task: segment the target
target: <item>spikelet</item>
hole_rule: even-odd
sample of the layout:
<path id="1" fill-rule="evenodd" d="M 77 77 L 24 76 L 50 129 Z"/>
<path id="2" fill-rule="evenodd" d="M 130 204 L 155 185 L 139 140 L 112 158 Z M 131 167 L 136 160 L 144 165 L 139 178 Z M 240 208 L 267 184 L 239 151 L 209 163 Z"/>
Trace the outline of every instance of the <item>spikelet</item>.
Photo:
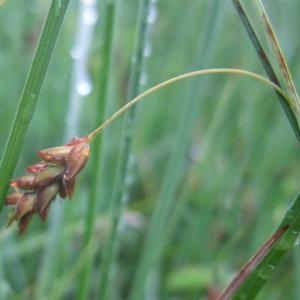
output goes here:
<path id="1" fill-rule="evenodd" d="M 15 191 L 7 196 L 5 203 L 7 205 L 15 205 L 14 211 L 10 214 L 7 226 L 10 226 L 14 221 L 18 221 L 19 234 L 22 234 L 26 229 L 33 215 L 37 213 L 43 222 L 47 219 L 49 208 L 52 202 L 56 197 L 58 193 L 61 198 L 71 198 L 74 192 L 76 178 L 79 173 L 84 167 L 89 157 L 89 141 L 87 137 L 73 138 L 66 144 L 62 146 L 44 149 L 38 152 L 42 161 L 30 166 L 26 167 L 27 174 L 11 181 L 10 185 Z"/>

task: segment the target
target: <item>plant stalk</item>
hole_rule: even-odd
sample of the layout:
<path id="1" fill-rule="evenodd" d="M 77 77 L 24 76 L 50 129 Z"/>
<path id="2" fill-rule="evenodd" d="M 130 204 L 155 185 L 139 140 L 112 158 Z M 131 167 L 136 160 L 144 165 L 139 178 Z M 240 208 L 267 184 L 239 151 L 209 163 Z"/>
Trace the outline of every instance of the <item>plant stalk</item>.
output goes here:
<path id="1" fill-rule="evenodd" d="M 104 119 L 105 107 L 108 100 L 108 95 L 109 81 L 111 70 L 114 29 L 115 25 L 115 18 L 116 4 L 115 0 L 107 0 L 105 8 L 105 22 L 103 30 L 103 56 L 102 54 L 103 65 L 99 73 L 100 78 L 98 86 L 97 101 L 97 122 L 103 122 Z M 101 177 L 101 167 L 100 169 L 101 160 L 102 146 L 103 144 L 101 135 L 93 145 L 93 151 L 94 153 L 92 170 L 93 176 L 93 180 L 91 184 L 91 188 L 89 194 L 89 199 L 85 221 L 84 245 L 88 245 L 92 240 L 97 210 L 97 202 L 99 199 L 99 189 Z M 90 282 L 92 269 L 93 255 L 87 259 L 86 264 L 80 274 L 79 295 L 79 299 L 83 300 L 88 298 L 88 287 L 90 286 Z"/>
<path id="2" fill-rule="evenodd" d="M 218 68 L 214 69 L 207 69 L 190 72 L 171 78 L 156 85 L 135 97 L 116 112 L 97 128 L 93 131 L 87 136 L 90 143 L 100 134 L 112 123 L 129 109 L 136 104 L 142 100 L 146 97 L 154 93 L 159 90 L 179 81 L 190 78 L 200 76 L 204 76 L 208 75 L 217 74 L 237 75 L 251 78 L 261 82 L 273 88 L 277 93 L 281 95 L 287 105 L 291 105 L 292 101 L 286 93 L 277 85 L 263 76 L 256 73 L 244 70 L 231 68 Z"/>
<path id="3" fill-rule="evenodd" d="M 118 157 L 118 161 L 114 185 L 110 207 L 110 213 L 112 221 L 111 230 L 111 234 L 104 249 L 102 270 L 101 275 L 101 285 L 99 299 L 107 299 L 110 289 L 112 283 L 110 279 L 115 257 L 117 251 L 118 233 L 118 226 L 120 221 L 122 210 L 122 199 L 124 194 L 126 177 L 127 173 L 132 140 L 133 136 L 135 114 L 135 109 L 132 109 L 126 117 L 124 121 L 124 125 L 122 129 L 121 142 Z M 136 29 L 135 43 L 130 72 L 129 87 L 127 94 L 127 101 L 138 95 L 140 86 L 139 84 L 141 77 L 143 66 L 143 53 L 146 42 L 147 18 L 150 5 L 150 0 L 140 0 L 137 24 Z"/>

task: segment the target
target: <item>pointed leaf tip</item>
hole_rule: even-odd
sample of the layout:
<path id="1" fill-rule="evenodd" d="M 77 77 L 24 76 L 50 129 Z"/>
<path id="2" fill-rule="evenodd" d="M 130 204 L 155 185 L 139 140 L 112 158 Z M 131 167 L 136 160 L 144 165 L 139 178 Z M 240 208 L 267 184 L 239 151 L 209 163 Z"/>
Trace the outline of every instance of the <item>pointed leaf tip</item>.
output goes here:
<path id="1" fill-rule="evenodd" d="M 24 193 L 20 192 L 16 192 L 12 194 L 10 194 L 10 195 L 6 197 L 5 202 L 6 205 L 16 205 L 19 200 L 24 196 Z"/>
<path id="2" fill-rule="evenodd" d="M 72 147 L 72 149 L 69 154 L 67 159 L 66 166 L 66 171 L 64 175 L 64 179 L 68 181 L 69 180 L 75 178 L 78 173 L 83 169 L 89 157 L 89 152 L 90 152 L 89 148 L 89 144 L 82 143 Z"/>
<path id="3" fill-rule="evenodd" d="M 30 221 L 33 215 L 29 213 L 25 215 L 20 219 L 20 220 L 18 224 L 19 229 L 18 234 L 21 235 L 24 233 L 27 228 Z"/>
<path id="4" fill-rule="evenodd" d="M 34 179 L 35 179 L 35 175 L 29 174 L 30 175 L 25 175 L 16 179 L 11 181 L 10 184 L 10 186 L 16 189 L 23 189 L 27 190 L 30 189 L 35 189 L 36 187 Z"/>
<path id="5" fill-rule="evenodd" d="M 45 187 L 38 190 L 37 193 L 37 209 L 39 212 L 43 212 L 49 205 L 52 199 L 53 200 L 55 198 L 57 193 L 59 189 L 59 183 L 53 183 L 53 184 L 46 186 Z"/>
<path id="6" fill-rule="evenodd" d="M 26 169 L 28 173 L 37 174 L 44 170 L 47 166 L 47 164 L 43 162 L 39 162 L 41 163 L 38 163 L 28 166 Z"/>
<path id="7" fill-rule="evenodd" d="M 64 162 L 68 155 L 71 149 L 71 147 L 69 146 L 60 146 L 56 147 L 44 149 L 38 152 L 38 155 L 44 160 L 48 162 L 57 163 L 59 163 Z"/>

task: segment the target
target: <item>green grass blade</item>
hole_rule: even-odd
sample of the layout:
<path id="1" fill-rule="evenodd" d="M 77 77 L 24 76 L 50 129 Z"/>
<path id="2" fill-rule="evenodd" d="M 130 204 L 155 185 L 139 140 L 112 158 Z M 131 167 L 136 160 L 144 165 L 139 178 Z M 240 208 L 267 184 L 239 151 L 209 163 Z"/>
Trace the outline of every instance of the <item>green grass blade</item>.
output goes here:
<path id="1" fill-rule="evenodd" d="M 101 70 L 99 70 L 100 80 L 97 84 L 97 118 L 96 123 L 98 124 L 104 121 L 105 106 L 108 99 L 109 75 L 111 73 L 111 69 L 113 40 L 115 21 L 115 11 L 116 4 L 114 0 L 106 2 L 105 13 L 105 22 L 103 30 L 103 53 L 102 57 L 103 63 Z M 89 245 L 92 239 L 94 226 L 95 223 L 97 200 L 101 202 L 99 188 L 101 177 L 101 171 L 100 164 L 101 166 L 102 140 L 102 134 L 94 142 L 92 146 L 93 160 L 92 167 L 93 179 L 91 186 L 85 224 L 84 244 Z M 87 299 L 88 289 L 90 282 L 92 268 L 91 267 L 93 256 L 90 256 L 87 260 L 85 265 L 80 275 L 80 283 L 78 295 L 78 299 Z"/>
<path id="2" fill-rule="evenodd" d="M 165 172 L 164 178 L 158 199 L 155 205 L 148 227 L 143 248 L 129 297 L 130 300 L 137 300 L 143 298 L 146 282 L 149 274 L 155 263 L 163 245 L 165 240 L 165 235 L 169 233 L 165 230 L 168 218 L 172 210 L 173 202 L 178 184 L 182 181 L 182 170 L 184 162 L 184 157 L 187 150 L 189 133 L 197 114 L 196 104 L 198 105 L 197 100 L 194 96 L 200 87 L 199 83 L 194 81 L 190 87 L 188 94 L 183 97 L 185 100 L 180 114 L 178 118 L 178 124 L 176 136 L 173 142 L 174 147 Z M 216 1 L 211 1 L 207 8 L 207 19 L 204 19 L 205 29 L 204 35 L 200 37 L 200 43 L 197 50 L 197 61 L 200 66 L 204 64 L 210 52 L 215 29 L 216 21 L 220 4 Z"/>
<path id="3" fill-rule="evenodd" d="M 168 183 L 165 174 L 171 174 L 167 203 L 167 213 L 162 232 L 157 232 L 157 238 L 150 251 L 150 270 L 142 279 L 145 284 L 140 299 L 202 299 L 212 297 L 221 285 L 225 287 L 235 271 L 251 257 L 280 223 L 291 199 L 297 191 L 299 167 L 298 145 L 274 94 L 268 81 L 256 75 L 234 69 L 206 70 L 175 79 L 145 95 L 137 110 L 129 171 L 126 176 L 124 198 L 131 200 L 122 211 L 111 275 L 107 286 L 109 300 L 128 299 L 140 259 L 144 250 L 143 246 L 154 208 L 159 210 L 163 193 L 162 184 Z M 78 179 L 73 202 L 54 200 L 47 222 L 43 225 L 38 217 L 33 219 L 29 231 L 22 237 L 17 237 L 15 224 L 8 229 L 4 228 L 9 207 L 5 206 L 0 217 L 0 231 L 1 249 L 0 262 L 1 300 L 34 299 L 78 299 L 84 286 L 86 299 L 100 299 L 102 253 L 110 235 L 111 217 L 108 213 L 114 184 L 121 130 L 125 115 L 120 118 L 91 143 L 91 154 L 86 168 Z M 148 86 L 152 86 L 166 78 L 201 68 L 231 67 L 242 66 L 246 69 L 262 71 L 258 57 L 231 3 L 215 0 L 219 5 L 219 17 L 214 17 L 208 9 L 214 1 L 188 1 L 188 6 L 178 2 L 149 0 L 158 4 L 158 16 L 149 14 L 155 21 L 150 44 L 151 56 L 144 61 Z M 78 129 L 81 133 L 86 133 L 125 103 L 139 1 L 115 1 L 116 7 L 112 50 L 105 41 L 107 16 L 106 7 L 112 0 L 98 0 L 98 20 L 87 71 L 93 81 L 93 92 L 83 100 Z M 0 125 L 2 140 L 0 148 L 3 152 L 14 114 L 37 44 L 41 29 L 52 1 L 7 1 L 0 8 L 0 67 L 3 75 L 0 84 L 1 114 Z M 96 2 L 79 0 L 70 2 L 59 41 L 49 67 L 17 166 L 22 166 L 37 159 L 31 148 L 41 149 L 46 140 L 49 146 L 57 145 L 64 135 L 66 114 L 69 110 L 68 100 L 74 67 L 70 55 L 75 59 L 74 34 L 81 27 L 77 21 L 78 8 L 84 2 Z M 297 243 L 276 268 L 274 275 L 257 295 L 257 299 L 299 299 L 299 248 Z M 297 16 L 298 0 L 282 1 L 274 0 L 271 5 L 264 4 L 275 28 L 281 28 L 279 37 L 288 47 L 291 72 L 299 63 L 297 31 Z M 253 1 L 241 1 L 257 32 L 281 83 L 286 88 L 274 55 L 267 46 L 265 34 Z M 87 244 L 87 222 L 93 223 L 91 249 Z M 105 72 L 106 50 L 111 58 L 111 71 Z M 183 118 L 179 118 L 187 101 L 192 105 Z M 97 194 L 96 209 L 92 212 L 93 202 L 93 189 Z M 169 160 L 178 151 L 179 162 Z M 178 130 L 184 120 L 187 132 Z M 217 29 L 207 33 L 210 23 Z M 203 79 L 197 76 L 220 73 Z M 49 255 L 53 257 L 46 264 L 44 258 Z M 140 90 L 147 86 L 141 82 Z M 61 213 L 63 222 L 57 221 Z M 177 137 L 179 132 L 187 135 Z M 126 186 L 131 188 L 126 195 Z M 263 84 L 256 84 L 255 78 Z"/>
<path id="4" fill-rule="evenodd" d="M 118 157 L 117 171 L 116 171 L 114 187 L 110 207 L 110 211 L 112 222 L 111 235 L 104 249 L 103 258 L 103 263 L 101 277 L 101 286 L 99 299 L 107 299 L 111 285 L 110 276 L 114 261 L 118 237 L 118 226 L 122 210 L 122 196 L 124 192 L 130 152 L 133 135 L 133 127 L 135 115 L 135 107 L 126 116 L 123 124 L 121 142 Z M 146 41 L 147 19 L 150 6 L 150 0 L 141 0 L 140 3 L 136 28 L 136 33 L 135 42 L 130 74 L 129 86 L 127 94 L 127 101 L 128 101 L 138 95 L 140 86 L 139 82 L 141 77 L 143 66 L 143 53 Z"/>
<path id="5" fill-rule="evenodd" d="M 12 177 L 16 165 L 28 130 L 29 125 L 33 115 L 41 89 L 50 61 L 61 28 L 65 13 L 69 3 L 69 0 L 53 0 L 50 7 L 42 32 L 40 37 L 35 55 L 22 93 L 17 111 L 9 137 L 4 152 L 1 162 L 0 169 L 1 178 L 0 185 L 0 211 L 4 204 L 4 200 L 8 187 L 8 183 Z"/>
<path id="6" fill-rule="evenodd" d="M 259 292 L 265 284 L 272 276 L 276 267 L 287 252 L 291 250 L 294 244 L 298 237 L 300 230 L 300 193 L 286 213 L 282 221 L 275 232 L 275 233 L 279 231 L 288 226 L 288 229 L 282 235 L 278 241 L 272 247 L 266 254 L 247 278 L 243 284 L 233 293 L 233 299 L 237 300 L 240 299 L 253 299 Z M 228 299 L 221 296 L 220 299 Z"/>
<path id="7" fill-rule="evenodd" d="M 231 0 L 245 28 L 256 51 L 267 74 L 270 80 L 274 82 L 276 85 L 281 86 L 276 74 L 264 49 L 253 26 L 240 0 Z M 300 142 L 299 116 L 300 118 L 298 103 L 288 105 L 281 95 L 275 91 L 285 112 L 297 138 Z"/>
<path id="8" fill-rule="evenodd" d="M 89 56 L 90 44 L 90 40 L 85 38 L 93 33 L 94 24 L 88 24 L 83 16 L 87 13 L 87 7 L 85 3 L 81 1 L 76 11 L 76 15 L 77 25 L 74 34 L 74 40 L 71 49 L 76 52 L 81 54 L 76 57 L 72 56 L 72 66 L 70 88 L 70 93 L 66 109 L 67 114 L 65 118 L 65 125 L 64 135 L 60 137 L 64 141 L 68 141 L 73 137 L 78 135 L 78 130 L 80 119 L 81 110 L 80 109 L 82 98 L 78 91 L 78 84 L 82 82 L 79 74 L 86 72 L 86 65 L 84 62 Z M 59 268 L 64 268 L 64 260 L 61 255 L 62 251 L 70 246 L 64 239 L 61 228 L 64 227 L 65 218 L 67 219 L 65 210 L 66 206 L 56 202 L 51 209 L 51 212 L 47 221 L 48 223 L 48 228 L 46 241 L 40 264 L 40 272 L 36 286 L 37 286 L 35 297 L 40 298 L 49 291 L 49 283 L 53 281 L 56 276 L 60 273 Z M 92 5 L 89 9 L 93 9 Z M 82 46 L 84 43 L 84 51 Z"/>

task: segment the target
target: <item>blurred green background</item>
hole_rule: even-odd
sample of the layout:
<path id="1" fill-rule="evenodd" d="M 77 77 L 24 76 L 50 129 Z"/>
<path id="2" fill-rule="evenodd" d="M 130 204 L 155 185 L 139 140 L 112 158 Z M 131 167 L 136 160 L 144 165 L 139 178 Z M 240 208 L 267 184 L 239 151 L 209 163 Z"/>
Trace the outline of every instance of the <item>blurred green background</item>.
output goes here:
<path id="1" fill-rule="evenodd" d="M 107 299 L 127 299 L 143 248 L 143 243 L 151 216 L 159 198 L 168 195 L 172 201 L 165 220 L 159 257 L 155 259 L 148 278 L 143 299 L 213 299 L 213 291 L 220 291 L 240 268 L 273 232 L 298 190 L 298 168 L 300 164 L 296 139 L 274 94 L 269 88 L 253 80 L 224 75 L 202 77 L 177 83 L 154 94 L 138 105 L 134 127 L 127 198 L 122 215 L 117 255 L 113 268 L 113 286 Z M 84 226 L 91 183 L 95 180 L 92 168 L 95 152 L 91 152 L 90 162 L 80 176 L 72 202 L 57 200 L 53 206 L 46 225 L 35 217 L 24 236 L 18 237 L 14 226 L 6 230 L 8 207 L 0 214 L 0 299 L 76 299 L 82 271 L 88 260 L 92 258 L 87 299 L 96 299 L 102 282 L 99 276 L 102 264 L 101 251 L 109 234 L 110 221 L 107 212 L 113 188 L 122 123 L 117 121 L 103 134 L 103 149 L 100 160 L 101 178 L 97 184 L 100 188 L 92 250 L 84 250 Z M 156 18 L 147 42 L 152 52 L 144 58 L 143 75 L 146 79 L 140 87 L 141 91 L 171 77 L 190 71 L 206 68 L 232 67 L 245 69 L 264 74 L 258 58 L 230 1 L 186 0 L 158 0 L 156 4 Z M 72 81 L 75 63 L 70 54 L 78 32 L 79 1 L 71 1 L 57 45 L 16 171 L 15 176 L 22 175 L 26 166 L 38 160 L 36 153 L 41 149 L 63 144 L 69 139 L 67 117 L 73 105 L 71 94 L 76 87 Z M 25 1 L 7 0 L 0 7 L 0 104 L 0 152 L 4 147 L 50 1 Z M 139 0 L 118 0 L 116 4 L 111 68 L 105 116 L 110 115 L 125 103 Z M 91 93 L 80 98 L 80 112 L 75 135 L 86 135 L 97 126 L 99 81 L 108 74 L 101 73 L 103 64 L 105 1 L 99 0 L 96 6 L 98 17 L 90 47 L 87 68 L 93 88 Z M 300 42 L 298 38 L 300 5 L 297 0 L 269 0 L 264 2 L 287 59 L 297 87 L 299 79 L 299 54 Z M 260 294 L 258 299 L 300 299 L 300 248 L 297 245 L 274 273 L 269 283 Z M 250 10 L 255 25 L 261 34 L 261 24 L 254 11 Z"/>

